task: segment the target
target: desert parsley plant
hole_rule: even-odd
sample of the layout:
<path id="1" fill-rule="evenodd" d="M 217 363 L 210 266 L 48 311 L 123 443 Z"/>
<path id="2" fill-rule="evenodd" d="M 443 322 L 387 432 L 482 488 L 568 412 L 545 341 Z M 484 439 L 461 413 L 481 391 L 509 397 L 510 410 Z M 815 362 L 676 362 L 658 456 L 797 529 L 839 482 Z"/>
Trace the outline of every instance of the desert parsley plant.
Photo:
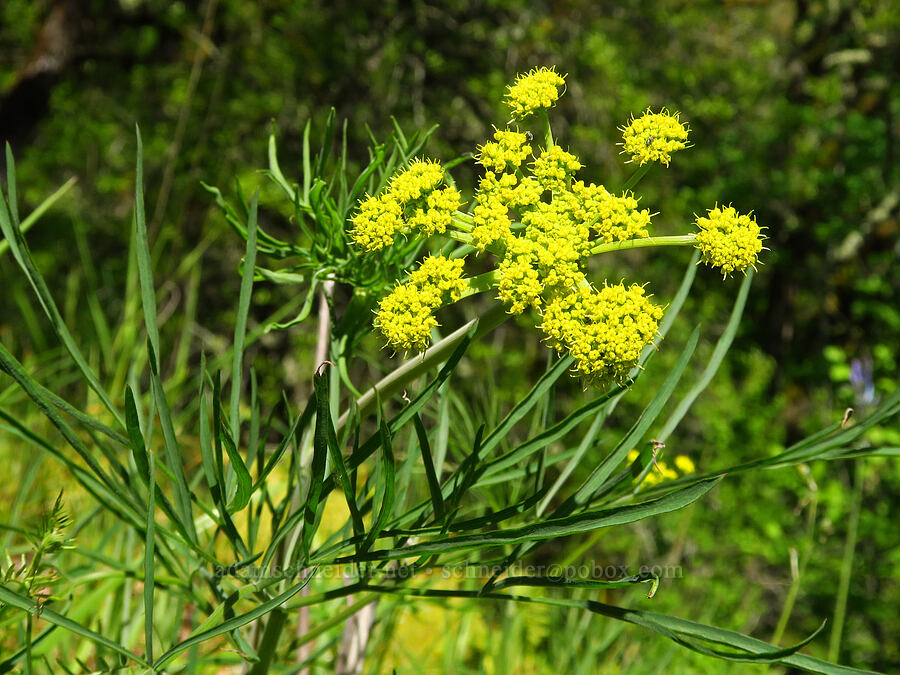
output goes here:
<path id="1" fill-rule="evenodd" d="M 639 246 L 685 245 L 699 248 L 702 261 L 727 275 L 754 266 L 762 249 L 761 229 L 751 215 L 718 205 L 696 220 L 697 232 L 674 237 L 650 237 L 652 215 L 629 188 L 617 193 L 578 178 L 583 163 L 554 140 L 548 115 L 564 89 L 565 79 L 553 69 L 537 68 L 520 77 L 508 88 L 509 122 L 477 149 L 476 160 L 482 171 L 471 207 L 464 212 L 460 192 L 448 182 L 443 167 L 432 159 L 417 159 L 393 175 L 384 190 L 363 200 L 353 219 L 351 236 L 356 246 L 375 255 L 396 241 L 440 235 L 469 246 L 455 252 L 453 259 L 430 255 L 380 302 L 375 323 L 391 348 L 401 352 L 424 351 L 437 324 L 434 313 L 440 306 L 489 288 L 512 315 L 536 309 L 537 325 L 549 347 L 574 358 L 576 372 L 591 384 L 625 383 L 644 349 L 656 338 L 663 311 L 642 284 L 592 280 L 586 275 L 586 263 L 592 256 Z M 648 111 L 623 128 L 622 151 L 642 167 L 650 161 L 668 165 L 672 154 L 687 147 L 688 130 L 675 114 Z M 465 259 L 488 254 L 495 262 L 495 270 L 472 279 L 465 277 Z"/>
<path id="2" fill-rule="evenodd" d="M 218 188 L 208 186 L 229 225 L 246 241 L 232 340 L 223 350 L 203 344 L 190 368 L 188 350 L 180 349 L 170 374 L 171 333 L 161 322 L 144 210 L 142 147 L 138 135 L 134 221 L 123 315 L 106 359 L 123 365 L 100 375 L 70 332 L 22 234 L 60 193 L 20 220 L 13 156 L 7 148 L 7 184 L 0 207 L 3 241 L 63 347 L 53 378 L 78 382 L 86 402 L 79 406 L 40 382 L 41 375 L 1 343 L 0 437 L 51 457 L 68 479 L 66 494 L 91 506 L 64 511 L 59 500 L 38 530 L 12 519 L 3 525 L 10 552 L 0 559 L 0 672 L 133 672 L 138 673 L 299 672 L 306 668 L 379 671 L 391 643 L 397 609 L 420 601 L 541 606 L 549 612 L 599 616 L 648 628 L 701 655 L 738 661 L 771 662 L 815 672 L 842 672 L 835 665 L 797 653 L 813 636 L 789 648 L 665 614 L 597 602 L 597 593 L 643 587 L 650 602 L 662 580 L 653 569 L 615 575 L 560 574 L 558 540 L 573 540 L 684 508 L 715 489 L 725 475 L 877 454 L 863 434 L 900 413 L 900 391 L 886 398 L 857 424 L 836 424 L 777 453 L 736 466 L 701 467 L 685 455 L 662 459 L 665 442 L 716 372 L 737 330 L 763 240 L 752 215 L 717 205 L 696 218 L 696 231 L 669 237 L 652 237 L 652 216 L 632 191 L 647 170 L 688 147 L 688 130 L 675 114 L 649 112 L 624 127 L 622 149 L 637 171 L 620 191 L 582 180 L 582 162 L 553 138 L 549 118 L 566 82 L 554 69 L 538 68 L 519 76 L 507 91 L 510 119 L 477 149 L 478 188 L 468 206 L 451 177 L 452 167 L 422 156 L 431 129 L 372 145 L 368 163 L 354 175 L 344 146 L 333 154 L 334 114 L 328 117 L 325 143 L 314 157 L 306 126 L 299 181 L 286 179 L 270 138 L 268 176 L 281 193 L 289 234 L 276 237 L 258 223 L 260 192 L 230 204 Z M 698 345 L 699 328 L 693 330 L 650 401 L 620 438 L 602 428 L 680 314 L 696 273 L 700 261 L 727 275 L 747 270 L 723 332 L 703 373 L 676 405 L 670 405 Z M 560 354 L 506 414 L 479 419 L 453 389 L 469 346 L 509 316 L 531 316 L 543 342 Z M 588 259 L 631 248 L 674 245 L 695 248 L 676 296 L 663 308 L 642 282 L 592 279 Z M 313 390 L 289 395 L 258 377 L 247 351 L 265 332 L 297 326 L 316 336 L 316 348 L 302 358 L 311 366 Z M 393 352 L 422 352 L 370 383 L 359 343 L 374 327 Z M 480 316 L 435 340 L 439 307 L 487 292 L 497 301 Z M 290 299 L 253 326 L 254 288 L 288 286 Z M 572 370 L 588 384 L 575 406 L 552 406 L 553 390 Z M 481 275 L 466 275 L 476 257 L 492 268 Z M 179 347 L 201 332 L 186 324 Z M 594 650 L 578 666 L 591 672 Z M 572 643 L 564 630 L 551 639 Z"/>

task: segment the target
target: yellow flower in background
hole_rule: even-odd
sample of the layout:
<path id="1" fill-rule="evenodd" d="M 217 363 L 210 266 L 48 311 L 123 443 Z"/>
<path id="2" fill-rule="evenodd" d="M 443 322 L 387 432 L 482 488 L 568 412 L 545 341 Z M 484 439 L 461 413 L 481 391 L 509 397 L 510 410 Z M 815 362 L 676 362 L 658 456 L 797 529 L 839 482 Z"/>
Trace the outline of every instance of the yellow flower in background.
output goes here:
<path id="1" fill-rule="evenodd" d="M 696 470 L 694 463 L 690 458 L 685 455 L 677 455 L 674 461 L 676 468 L 683 473 L 686 474 L 694 473 Z"/>
<path id="2" fill-rule="evenodd" d="M 555 68 L 535 68 L 523 75 L 518 75 L 514 84 L 508 87 L 507 102 L 514 118 L 521 119 L 537 111 L 550 108 L 558 99 L 560 95 L 559 89 L 565 82 L 564 77 L 555 72 Z"/>
<path id="3" fill-rule="evenodd" d="M 623 152 L 631 155 L 632 159 L 642 165 L 649 161 L 657 161 L 667 166 L 671 160 L 671 153 L 687 147 L 688 128 L 678 120 L 679 114 L 671 115 L 664 108 L 658 113 L 653 113 L 649 110 L 639 118 L 632 118 L 631 122 L 623 129 Z"/>
<path id="4" fill-rule="evenodd" d="M 717 207 L 708 211 L 708 217 L 698 217 L 696 223 L 700 231 L 696 235 L 696 246 L 701 252 L 701 261 L 722 271 L 724 276 L 735 271 L 740 271 L 755 264 L 762 249 L 761 229 L 750 214 L 740 214 L 731 206 L 721 208 Z"/>

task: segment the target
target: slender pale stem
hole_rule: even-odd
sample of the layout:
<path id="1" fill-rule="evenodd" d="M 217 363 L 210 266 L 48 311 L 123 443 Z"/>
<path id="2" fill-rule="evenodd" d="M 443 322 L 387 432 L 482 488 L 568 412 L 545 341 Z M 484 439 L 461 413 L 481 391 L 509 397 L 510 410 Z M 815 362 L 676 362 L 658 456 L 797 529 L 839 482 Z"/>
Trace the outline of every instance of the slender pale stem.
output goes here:
<path id="1" fill-rule="evenodd" d="M 648 163 L 637 168 L 627 180 L 623 187 L 623 191 L 630 190 L 636 186 L 646 174 L 649 170 L 651 165 Z"/>
<path id="2" fill-rule="evenodd" d="M 594 247 L 591 251 L 591 255 L 609 252 L 639 248 L 662 246 L 694 246 L 696 242 L 696 235 L 694 234 L 668 236 L 650 237 L 635 239 L 631 239 L 624 241 L 600 244 Z"/>

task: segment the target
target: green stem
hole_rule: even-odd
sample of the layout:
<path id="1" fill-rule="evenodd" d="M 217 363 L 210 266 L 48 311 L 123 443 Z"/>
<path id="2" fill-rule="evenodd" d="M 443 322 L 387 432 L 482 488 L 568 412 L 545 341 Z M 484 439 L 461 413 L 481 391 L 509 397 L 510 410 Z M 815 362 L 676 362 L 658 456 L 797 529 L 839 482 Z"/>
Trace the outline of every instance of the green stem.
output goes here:
<path id="1" fill-rule="evenodd" d="M 72 177 L 39 205 L 21 222 L 20 228 L 23 235 L 37 222 L 39 218 L 73 187 L 78 178 Z M 0 242 L 0 255 L 4 254 L 11 244 L 5 239 Z"/>
<path id="2" fill-rule="evenodd" d="M 792 583 L 789 589 L 782 612 L 771 640 L 772 644 L 779 645 L 785 631 L 798 595 L 809 558 L 814 545 L 815 530 L 817 509 L 817 493 L 812 494 L 807 519 L 807 525 L 804 540 L 802 556 L 795 568 L 792 564 Z"/>
<path id="3" fill-rule="evenodd" d="M 551 127 L 549 119 L 549 115 L 547 111 L 543 110 L 540 115 L 544 128 L 546 149 L 548 149 L 554 145 L 554 141 Z"/>
<path id="4" fill-rule="evenodd" d="M 853 477 L 855 482 L 851 498 L 850 511 L 850 517 L 842 562 L 838 591 L 835 603 L 834 622 L 829 642 L 828 660 L 837 663 L 839 655 L 843 629 L 846 613 L 849 590 L 858 531 L 863 479 L 859 459 L 851 462 L 853 469 Z"/>
<path id="5" fill-rule="evenodd" d="M 603 253 L 636 248 L 663 246 L 694 246 L 696 242 L 696 234 L 688 234 L 686 235 L 681 235 L 650 237 L 635 239 L 631 239 L 624 241 L 600 244 L 594 247 L 589 254 L 593 255 Z"/>
<path id="6" fill-rule="evenodd" d="M 465 337 L 476 321 L 478 325 L 473 339 L 478 339 L 498 326 L 510 316 L 502 303 L 496 303 L 493 307 L 477 319 L 468 322 L 452 333 L 433 345 L 422 354 L 407 361 L 381 380 L 357 399 L 359 417 L 363 417 L 372 411 L 376 401 L 376 390 L 382 398 L 390 397 L 401 391 L 411 382 L 438 364 L 446 360 L 453 351 Z M 337 421 L 336 430 L 340 431 L 349 420 L 349 409 Z"/>
<path id="7" fill-rule="evenodd" d="M 648 163 L 637 168 L 627 180 L 623 187 L 623 192 L 634 188 L 646 174 L 649 170 L 651 165 Z"/>

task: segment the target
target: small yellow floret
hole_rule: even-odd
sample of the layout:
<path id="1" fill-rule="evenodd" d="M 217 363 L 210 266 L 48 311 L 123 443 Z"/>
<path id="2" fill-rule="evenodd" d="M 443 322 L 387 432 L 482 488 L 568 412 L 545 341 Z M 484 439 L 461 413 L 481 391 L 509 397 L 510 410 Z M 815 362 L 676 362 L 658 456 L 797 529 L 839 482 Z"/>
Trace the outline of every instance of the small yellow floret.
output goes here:
<path id="1" fill-rule="evenodd" d="M 495 131 L 494 136 L 495 142 L 488 142 L 479 148 L 478 162 L 488 169 L 498 172 L 502 172 L 509 168 L 514 169 L 520 166 L 525 159 L 531 154 L 532 150 L 528 143 L 526 134 L 507 129 Z"/>
<path id="2" fill-rule="evenodd" d="M 717 207 L 707 212 L 709 217 L 698 217 L 696 222 L 700 230 L 696 236 L 696 247 L 702 252 L 701 261 L 711 266 L 722 270 L 723 276 L 735 271 L 742 270 L 754 264 L 762 249 L 761 230 L 752 216 L 740 214 L 732 206 L 721 208 Z"/>
<path id="3" fill-rule="evenodd" d="M 384 193 L 377 196 L 366 198 L 360 205 L 360 210 L 351 218 L 354 228 L 350 234 L 354 242 L 366 251 L 374 251 L 382 248 L 392 243 L 396 233 L 403 225 L 401 204 L 390 194 Z"/>
<path id="4" fill-rule="evenodd" d="M 439 162 L 428 159 L 422 160 L 416 159 L 405 169 L 394 175 L 390 182 L 389 191 L 392 196 L 404 206 L 418 199 L 427 194 L 442 182 L 444 174 L 443 168 Z"/>
<path id="5" fill-rule="evenodd" d="M 462 198 L 460 192 L 454 187 L 447 187 L 432 190 L 425 201 L 426 205 L 415 210 L 408 220 L 408 224 L 411 228 L 420 232 L 425 236 L 430 236 L 436 233 L 444 233 L 451 222 L 453 212 L 462 205 Z"/>
<path id="6" fill-rule="evenodd" d="M 510 305 L 508 311 L 512 314 L 520 314 L 530 307 L 537 308 L 540 304 L 543 285 L 536 268 L 539 245 L 527 239 L 511 237 L 507 242 L 507 248 L 503 259 L 497 269 L 497 283 L 499 299 Z"/>
<path id="7" fill-rule="evenodd" d="M 420 288 L 422 293 L 430 297 L 432 306 L 436 308 L 443 304 L 445 297 L 451 302 L 459 300 L 462 294 L 468 287 L 468 283 L 463 277 L 463 270 L 464 260 L 460 258 L 452 260 L 442 256 L 428 256 L 422 262 L 418 268 L 410 274 L 410 282 Z"/>
<path id="8" fill-rule="evenodd" d="M 649 110 L 639 118 L 632 118 L 631 122 L 623 129 L 623 152 L 631 155 L 633 161 L 638 161 L 641 166 L 649 161 L 657 161 L 667 166 L 671 159 L 671 153 L 687 147 L 688 128 L 680 122 L 678 113 L 671 115 L 664 108 L 658 113 L 653 113 Z"/>
<path id="9" fill-rule="evenodd" d="M 379 304 L 379 309 L 376 315 L 375 326 L 379 328 L 390 346 L 399 351 L 424 351 L 429 344 L 431 329 L 439 324 L 432 313 L 446 301 L 457 302 L 468 287 L 468 283 L 463 277 L 463 258 L 453 260 L 440 256 L 429 256 L 423 260 L 419 267 L 409 275 L 409 280 L 396 286 Z"/>
<path id="10" fill-rule="evenodd" d="M 561 147 L 555 145 L 543 151 L 534 163 L 532 173 L 546 189 L 557 190 L 565 189 L 572 175 L 583 167 L 576 156 L 563 150 Z"/>
<path id="11" fill-rule="evenodd" d="M 511 223 L 507 206 L 504 203 L 498 191 L 493 190 L 480 191 L 476 196 L 476 205 L 473 212 L 473 219 L 475 226 L 472 232 L 473 244 L 478 250 L 484 251 L 486 247 L 497 241 L 505 241 L 511 237 Z"/>
<path id="12" fill-rule="evenodd" d="M 645 238 L 649 236 L 648 226 L 652 217 L 648 209 L 638 210 L 638 201 L 631 192 L 627 191 L 620 197 L 611 194 L 601 186 L 590 185 L 586 186 L 580 181 L 573 185 L 573 192 L 579 200 L 580 207 L 576 213 L 582 221 L 593 223 L 592 227 L 604 242 L 623 241 L 634 238 Z"/>
<path id="13" fill-rule="evenodd" d="M 536 111 L 550 108 L 558 99 L 560 94 L 558 87 L 564 85 L 564 77 L 555 72 L 554 68 L 541 67 L 533 69 L 526 74 L 517 76 L 515 83 L 508 87 L 507 102 L 514 118 L 521 119 Z"/>

